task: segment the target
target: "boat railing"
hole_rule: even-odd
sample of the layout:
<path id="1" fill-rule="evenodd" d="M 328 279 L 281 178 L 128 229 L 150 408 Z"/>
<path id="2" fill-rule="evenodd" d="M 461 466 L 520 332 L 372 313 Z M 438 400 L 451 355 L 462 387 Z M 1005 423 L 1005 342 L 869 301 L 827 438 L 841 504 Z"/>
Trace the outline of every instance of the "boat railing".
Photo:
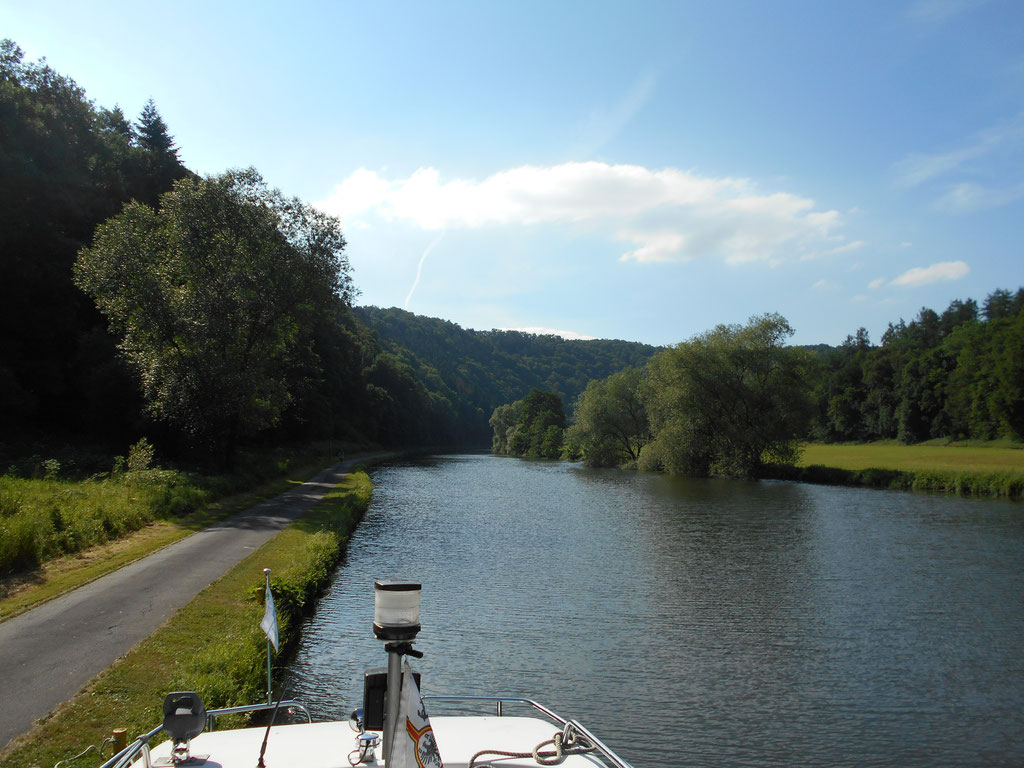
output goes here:
<path id="1" fill-rule="evenodd" d="M 140 736 L 133 742 L 102 764 L 99 768 L 124 768 L 141 757 L 143 768 L 152 768 L 149 745 L 151 740 L 157 737 L 163 730 L 163 724 Z M 304 714 L 307 722 L 312 722 L 308 709 L 301 702 L 288 700 L 274 703 L 263 703 L 207 710 L 207 730 L 213 731 L 216 718 L 227 715 L 248 713 L 260 711 L 269 711 L 277 708 L 298 711 Z"/>
<path id="2" fill-rule="evenodd" d="M 494 704 L 496 716 L 501 717 L 505 714 L 503 705 L 508 704 L 528 706 L 544 714 L 564 727 L 569 726 L 588 740 L 600 755 L 617 768 L 633 768 L 630 764 L 620 757 L 577 720 L 563 718 L 552 710 L 536 701 L 524 698 L 460 695 L 425 695 L 421 697 L 426 701 L 434 701 L 461 702 L 483 704 Z"/>

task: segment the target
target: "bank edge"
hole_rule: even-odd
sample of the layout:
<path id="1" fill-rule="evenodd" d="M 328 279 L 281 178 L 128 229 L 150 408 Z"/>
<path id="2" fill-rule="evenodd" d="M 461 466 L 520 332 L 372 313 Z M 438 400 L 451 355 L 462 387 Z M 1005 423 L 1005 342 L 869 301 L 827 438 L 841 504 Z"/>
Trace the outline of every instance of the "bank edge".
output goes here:
<path id="1" fill-rule="evenodd" d="M 931 471 L 872 468 L 853 470 L 819 465 L 801 466 L 770 464 L 764 467 L 758 476 L 763 479 L 775 479 L 820 484 L 850 486 L 863 486 L 882 489 L 938 492 L 963 496 L 999 498 L 1018 501 L 1024 498 L 1024 478 L 1019 473 L 1005 472 Z"/>

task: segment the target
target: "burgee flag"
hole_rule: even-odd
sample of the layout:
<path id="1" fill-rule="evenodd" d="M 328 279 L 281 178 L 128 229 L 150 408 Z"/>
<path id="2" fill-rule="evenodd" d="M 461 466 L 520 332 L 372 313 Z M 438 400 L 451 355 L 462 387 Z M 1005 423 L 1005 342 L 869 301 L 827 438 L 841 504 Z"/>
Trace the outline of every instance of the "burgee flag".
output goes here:
<path id="1" fill-rule="evenodd" d="M 265 606 L 265 614 L 260 625 L 268 640 L 273 646 L 276 653 L 278 651 L 279 639 L 276 612 L 270 587 L 268 582 L 266 587 Z"/>
<path id="2" fill-rule="evenodd" d="M 444 768 L 431 726 L 410 666 L 407 662 L 404 667 L 401 699 L 397 723 L 398 727 L 393 746 L 388 768 Z"/>

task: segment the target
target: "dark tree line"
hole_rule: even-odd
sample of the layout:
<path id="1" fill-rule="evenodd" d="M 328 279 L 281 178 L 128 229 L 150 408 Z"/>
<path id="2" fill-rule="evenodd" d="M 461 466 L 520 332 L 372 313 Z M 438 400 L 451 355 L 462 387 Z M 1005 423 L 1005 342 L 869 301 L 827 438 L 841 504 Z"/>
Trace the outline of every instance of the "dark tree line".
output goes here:
<path id="1" fill-rule="evenodd" d="M 855 441 L 893 438 L 911 444 L 934 438 L 965 439 L 1024 438 L 1024 288 L 1013 293 L 1002 288 L 991 293 L 980 306 L 973 299 L 955 300 L 940 314 L 924 307 L 912 322 L 890 323 L 877 346 L 871 344 L 866 330 L 860 329 L 840 346 L 821 354 L 815 388 L 816 422 L 812 437 L 828 441 Z"/>
<path id="2" fill-rule="evenodd" d="M 153 102 L 148 103 L 136 123 L 130 122 L 119 108 L 97 108 L 73 80 L 52 70 L 44 61 L 28 63 L 13 41 L 0 41 L 0 224 L 0 422 L 5 436 L 29 433 L 71 433 L 88 431 L 100 437 L 120 436 L 133 429 L 138 403 L 137 391 L 94 305 L 72 284 L 71 271 L 78 250 L 89 242 L 95 228 L 133 198 L 153 205 L 160 194 L 189 172 L 179 163 L 172 139 Z"/>

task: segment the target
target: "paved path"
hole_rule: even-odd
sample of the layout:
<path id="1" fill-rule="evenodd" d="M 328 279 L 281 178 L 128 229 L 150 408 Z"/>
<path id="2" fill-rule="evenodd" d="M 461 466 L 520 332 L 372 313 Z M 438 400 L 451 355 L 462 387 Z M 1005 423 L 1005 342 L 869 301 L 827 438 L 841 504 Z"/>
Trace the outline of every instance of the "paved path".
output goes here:
<path id="1" fill-rule="evenodd" d="M 199 532 L 63 596 L 0 624 L 0 748 L 32 727 L 32 723 L 78 692 L 84 684 L 118 659 L 205 588 L 325 496 L 360 459 L 353 459 L 328 468 L 306 483 Z"/>

